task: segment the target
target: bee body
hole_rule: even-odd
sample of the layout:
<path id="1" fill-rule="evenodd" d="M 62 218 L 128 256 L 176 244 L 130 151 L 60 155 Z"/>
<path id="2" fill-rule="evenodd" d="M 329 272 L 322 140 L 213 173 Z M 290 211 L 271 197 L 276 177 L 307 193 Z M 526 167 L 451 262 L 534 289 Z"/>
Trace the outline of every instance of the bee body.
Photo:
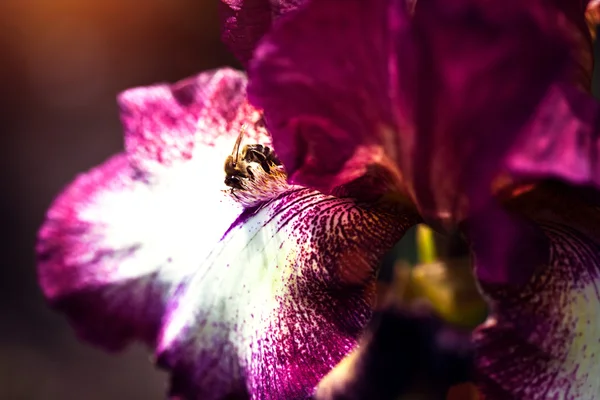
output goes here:
<path id="1" fill-rule="evenodd" d="M 245 125 L 241 130 L 234 146 L 232 154 L 228 156 L 225 162 L 224 169 L 226 175 L 224 183 L 232 189 L 232 194 L 234 189 L 242 190 L 244 187 L 243 182 L 248 179 L 253 180 L 256 174 L 251 170 L 255 165 L 250 164 L 258 164 L 265 173 L 270 174 L 273 168 L 281 165 L 281 162 L 270 147 L 259 144 L 253 144 L 245 145 L 240 150 L 240 146 L 245 130 Z"/>

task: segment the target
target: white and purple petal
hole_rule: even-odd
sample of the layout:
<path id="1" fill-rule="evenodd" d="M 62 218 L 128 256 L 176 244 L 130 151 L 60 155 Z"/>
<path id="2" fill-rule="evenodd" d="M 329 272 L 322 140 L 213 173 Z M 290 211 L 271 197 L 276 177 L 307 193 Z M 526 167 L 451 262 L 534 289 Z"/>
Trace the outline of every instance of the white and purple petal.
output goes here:
<path id="1" fill-rule="evenodd" d="M 278 198 L 247 216 L 244 222 L 233 226 L 205 262 L 200 265 L 197 273 L 170 305 L 158 348 L 159 364 L 176 371 L 171 394 L 197 399 L 219 399 L 236 389 L 242 394 L 246 390 L 255 399 L 286 399 L 305 398 L 322 377 L 353 348 L 360 333 L 369 318 L 372 305 L 377 261 L 404 232 L 413 221 L 380 211 L 370 210 L 356 205 L 352 200 L 333 198 L 308 189 L 296 189 Z"/>
<path id="2" fill-rule="evenodd" d="M 244 99 L 245 77 L 242 73 L 227 69 L 208 72 L 173 85 L 166 84 L 126 91 L 120 97 L 128 152 L 114 157 L 87 173 L 81 175 L 55 200 L 39 233 L 37 248 L 40 283 L 45 294 L 55 306 L 72 317 L 81 335 L 109 348 L 119 348 L 132 339 L 139 339 L 154 344 L 165 304 L 181 280 L 190 273 L 198 260 L 206 257 L 212 245 L 218 241 L 242 209 L 219 190 L 224 187 L 221 172 L 223 161 L 230 151 L 241 124 L 237 119 L 251 121 L 254 116 L 237 98 Z M 251 129 L 249 134 L 253 140 L 263 140 L 264 136 Z M 207 220 L 207 208 L 222 219 Z M 225 116 L 221 111 L 231 104 L 233 112 Z M 211 126 L 204 126 L 209 120 L 207 115 L 217 122 Z"/>
<path id="3" fill-rule="evenodd" d="M 246 79 L 242 73 L 227 69 L 208 72 L 173 85 L 159 85 L 128 90 L 119 97 L 125 131 L 126 152 L 81 175 L 55 200 L 39 233 L 37 250 L 40 285 L 52 305 L 67 315 L 81 337 L 114 351 L 137 339 L 157 349 L 158 364 L 172 371 L 172 394 L 191 398 L 216 399 L 238 394 L 255 399 L 287 399 L 309 395 L 319 381 L 355 344 L 358 335 L 369 317 L 378 260 L 417 218 L 385 202 L 368 206 L 351 199 L 328 196 L 281 182 L 270 198 L 261 192 L 263 202 L 246 209 L 224 186 L 223 162 L 231 152 L 242 125 L 246 124 L 245 143 L 270 144 L 259 112 L 245 102 Z"/>
<path id="4" fill-rule="evenodd" d="M 600 356 L 600 241 L 598 234 L 599 218 L 596 193 L 591 198 L 582 191 L 554 183 L 542 185 L 517 199 L 510 206 L 530 218 L 547 238 L 549 245 L 549 261 L 544 265 L 537 265 L 536 272 L 525 285 L 481 285 L 483 290 L 490 300 L 491 316 L 474 334 L 480 388 L 486 399 L 492 400 L 509 398 L 539 400 L 545 399 L 590 400 L 600 398 L 600 364 L 597 360 Z"/>

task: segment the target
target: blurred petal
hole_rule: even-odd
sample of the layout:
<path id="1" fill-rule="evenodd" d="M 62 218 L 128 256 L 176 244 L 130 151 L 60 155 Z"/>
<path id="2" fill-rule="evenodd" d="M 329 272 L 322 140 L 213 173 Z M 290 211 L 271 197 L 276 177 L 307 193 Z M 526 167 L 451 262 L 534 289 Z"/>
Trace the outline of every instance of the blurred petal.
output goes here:
<path id="1" fill-rule="evenodd" d="M 600 23 L 600 0 L 590 0 L 587 6 L 585 15 L 590 34 L 593 40 L 596 40 L 597 28 Z"/>
<path id="2" fill-rule="evenodd" d="M 351 400 L 376 399 L 380 400 L 423 399 L 443 399 L 450 386 L 469 380 L 472 372 L 472 352 L 469 332 L 462 332 L 446 326 L 427 309 L 415 304 L 390 306 L 375 315 L 358 349 L 346 358 L 319 383 L 314 398 L 316 400 Z"/>
<path id="3" fill-rule="evenodd" d="M 486 399 L 545 399 L 552 398 L 590 400 L 600 397 L 600 365 L 597 361 L 600 350 L 600 238 L 598 234 L 599 221 L 597 194 L 591 204 L 581 192 L 554 184 L 545 184 L 513 201 L 510 207 L 531 218 L 548 238 L 550 249 L 550 262 L 538 267 L 534 275 L 525 286 L 481 284 L 482 289 L 489 296 L 492 313 L 487 322 L 479 328 L 474 337 L 477 348 L 477 365 L 480 376 L 480 387 Z"/>
<path id="4" fill-rule="evenodd" d="M 282 15 L 300 6 L 305 0 L 221 0 L 222 38 L 225 43 L 244 66 L 248 63 L 258 42 L 266 32 L 270 29 L 272 22 Z"/>
<path id="5" fill-rule="evenodd" d="M 540 105 L 535 116 L 525 129 L 520 139 L 508 155 L 505 168 L 518 180 L 560 179 L 578 185 L 600 185 L 600 104 L 593 98 L 577 89 L 564 85 L 555 85 Z"/>
<path id="6" fill-rule="evenodd" d="M 488 204 L 491 184 L 506 154 L 552 83 L 563 77 L 569 60 L 569 46 L 561 30 L 556 27 L 563 15 L 543 1 L 482 2 L 477 0 L 444 1 L 432 0 L 417 3 L 414 19 L 414 31 L 419 50 L 418 59 L 415 121 L 418 134 L 412 165 L 415 196 L 426 221 L 454 223 L 463 217 L 467 207 L 470 214 L 479 213 Z"/>
<path id="7" fill-rule="evenodd" d="M 242 396 L 247 391 L 252 398 L 287 399 L 307 397 L 320 379 L 354 347 L 356 339 L 369 318 L 374 294 L 375 267 L 383 253 L 390 248 L 412 222 L 383 212 L 370 211 L 359 207 L 349 200 L 338 199 L 307 189 L 301 189 L 282 196 L 256 211 L 240 224 L 231 229 L 169 306 L 158 349 L 159 364 L 174 371 L 171 394 L 194 399 L 217 399 L 233 394 Z"/>
<path id="8" fill-rule="evenodd" d="M 251 120 L 260 116 L 239 101 L 244 97 L 245 75 L 232 70 L 217 70 L 205 73 L 173 85 L 159 85 L 128 90 L 119 97 L 126 134 L 127 155 L 118 155 L 87 173 L 81 175 L 55 200 L 39 233 L 37 249 L 39 278 L 43 291 L 55 307 L 66 313 L 74 323 L 80 335 L 103 346 L 114 349 L 121 348 L 132 339 L 141 339 L 152 345 L 155 341 L 166 300 L 173 294 L 179 281 L 194 270 L 243 209 L 222 193 L 224 187 L 222 166 L 238 134 L 240 123 L 237 119 Z M 249 128 L 250 140 L 264 141 L 265 135 Z M 210 215 L 220 215 L 217 220 Z"/>
<path id="9" fill-rule="evenodd" d="M 398 125 L 404 111 L 396 106 L 401 102 L 397 97 L 398 75 L 395 53 L 403 51 L 395 38 L 408 25 L 408 13 L 403 2 L 383 0 L 323 0 L 311 2 L 273 29 L 257 50 L 249 69 L 250 78 L 249 95 L 252 102 L 264 110 L 274 145 L 293 182 L 318 188 L 326 191 L 362 176 L 373 166 L 381 166 L 398 174 L 395 166 L 400 149 L 409 143 L 400 142 Z"/>
<path id="10" fill-rule="evenodd" d="M 568 72 L 567 78 L 570 83 L 574 84 L 585 91 L 590 92 L 592 79 L 593 67 L 593 56 L 591 27 L 593 11 L 595 7 L 590 0 L 553 0 L 552 2 L 560 11 L 565 17 L 556 25 L 564 31 L 564 35 L 571 43 L 573 64 Z"/>
<path id="11" fill-rule="evenodd" d="M 412 288 L 416 295 L 421 296 L 429 300 L 434 310 L 446 321 L 455 325 L 473 328 L 485 319 L 487 307 L 477 288 L 472 268 L 471 257 L 467 257 L 459 259 L 445 259 L 434 263 L 418 264 L 412 272 Z"/>
<path id="12" fill-rule="evenodd" d="M 414 20 L 415 34 L 419 44 L 419 66 L 416 80 L 419 84 L 415 117 L 418 135 L 413 161 L 414 189 L 416 201 L 426 222 L 449 230 L 468 215 L 468 234 L 477 250 L 477 275 L 480 280 L 499 283 L 527 281 L 531 274 L 531 267 L 546 256 L 543 251 L 533 251 L 521 264 L 514 263 L 538 236 L 507 216 L 491 198 L 493 184 L 509 152 L 519 140 L 523 129 L 554 82 L 563 79 L 569 68 L 571 46 L 560 27 L 565 15 L 546 1 L 483 2 L 475 0 L 464 0 L 449 3 L 441 0 L 417 2 Z"/>
<path id="13" fill-rule="evenodd" d="M 560 10 L 540 1 L 531 2 L 511 1 L 508 5 L 468 0 L 450 3 L 434 0 L 417 4 L 414 19 L 410 22 L 405 2 L 390 0 L 360 1 L 323 0 L 311 3 L 274 28 L 257 51 L 250 67 L 251 81 L 249 92 L 251 100 L 265 111 L 275 146 L 293 181 L 325 191 L 363 176 L 373 164 L 394 172 L 397 184 L 414 196 L 425 218 L 434 224 L 453 223 L 465 216 L 466 208 L 481 212 L 489 200 L 491 184 L 506 154 L 552 83 L 564 76 L 569 62 L 570 46 L 562 30 L 555 27 L 564 16 Z M 320 43 L 316 46 L 305 46 L 305 42 Z"/>
<path id="14" fill-rule="evenodd" d="M 276 149 L 293 181 L 326 191 L 363 176 L 374 166 L 391 172 L 395 179 L 397 191 L 401 186 L 414 198 L 425 220 L 439 228 L 453 227 L 470 213 L 471 231 L 485 237 L 486 228 L 498 221 L 494 235 L 497 245 L 480 252 L 480 276 L 491 282 L 530 278 L 528 271 L 510 271 L 512 256 L 496 257 L 507 249 L 525 243 L 512 236 L 512 232 L 523 230 L 490 206 L 492 184 L 510 150 L 519 139 L 524 127 L 553 83 L 563 78 L 569 67 L 571 46 L 559 24 L 565 13 L 543 1 L 498 3 L 463 0 L 450 3 L 440 0 L 417 3 L 413 19 L 409 20 L 405 2 L 390 0 L 363 1 L 322 0 L 308 4 L 273 30 L 260 47 L 250 68 L 251 80 L 249 91 L 251 100 L 264 109 Z M 306 46 L 304 42 L 320 43 L 316 46 Z"/>

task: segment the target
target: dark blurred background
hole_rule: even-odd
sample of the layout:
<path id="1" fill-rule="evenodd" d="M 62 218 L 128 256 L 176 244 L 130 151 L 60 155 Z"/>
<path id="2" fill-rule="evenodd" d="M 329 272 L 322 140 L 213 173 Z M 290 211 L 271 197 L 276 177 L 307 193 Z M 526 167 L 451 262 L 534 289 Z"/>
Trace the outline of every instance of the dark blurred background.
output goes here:
<path id="1" fill-rule="evenodd" d="M 118 92 L 130 87 L 164 81 L 175 81 L 199 71 L 226 64 L 235 65 L 234 60 L 220 42 L 216 0 L 0 0 L 0 219 L 1 223 L 0 292 L 0 400 L 49 400 L 164 399 L 165 375 L 155 371 L 143 349 L 137 348 L 121 356 L 115 357 L 78 342 L 64 319 L 47 308 L 37 287 L 33 251 L 36 232 L 53 197 L 77 174 L 99 163 L 122 148 L 122 137 L 115 100 Z"/>

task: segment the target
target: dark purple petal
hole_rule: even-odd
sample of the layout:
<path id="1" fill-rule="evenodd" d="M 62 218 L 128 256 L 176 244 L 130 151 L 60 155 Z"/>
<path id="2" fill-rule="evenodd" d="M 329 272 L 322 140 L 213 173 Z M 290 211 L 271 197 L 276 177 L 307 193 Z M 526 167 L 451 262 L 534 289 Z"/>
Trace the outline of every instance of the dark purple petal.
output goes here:
<path id="1" fill-rule="evenodd" d="M 348 357 L 320 382 L 314 400 L 361 400 L 366 399 L 393 400 L 417 398 L 436 399 L 445 399 L 449 386 L 470 380 L 473 370 L 473 355 L 469 332 L 457 330 L 445 324 L 426 307 L 405 304 L 401 306 L 388 307 L 374 315 L 371 323 L 358 349 Z"/>
<path id="2" fill-rule="evenodd" d="M 291 181 L 326 191 L 362 176 L 375 164 L 396 172 L 396 181 L 406 185 L 426 221 L 439 227 L 453 226 L 469 214 L 478 216 L 470 221 L 473 231 L 482 232 L 494 221 L 485 215 L 490 206 L 492 182 L 503 167 L 502 163 L 553 82 L 564 77 L 570 61 L 570 43 L 558 27 L 564 13 L 542 1 L 524 2 L 517 0 L 501 3 L 464 0 L 451 2 L 434 0 L 417 3 L 413 21 L 409 20 L 404 2 L 391 0 L 360 1 L 323 0 L 311 3 L 285 20 L 270 33 L 257 51 L 250 69 L 249 99 L 264 110 L 275 148 L 288 171 Z M 520 228 L 507 225 L 495 231 L 499 248 L 479 253 L 488 279 L 503 281 L 515 275 L 504 261 L 493 257 L 516 241 L 511 232 Z"/>
<path id="3" fill-rule="evenodd" d="M 402 1 L 375 0 L 325 0 L 312 2 L 276 25 L 257 50 L 249 71 L 250 76 L 249 97 L 253 103 L 264 110 L 274 145 L 290 176 L 291 181 L 315 187 L 326 191 L 364 175 L 370 166 L 379 165 L 395 170 L 400 152 L 411 145 L 405 141 L 400 143 L 401 120 L 407 113 L 398 105 L 403 101 L 397 97 L 398 78 L 397 53 L 401 52 L 404 62 L 410 64 L 410 51 L 401 47 L 401 33 L 407 29 L 408 13 Z"/>
<path id="4" fill-rule="evenodd" d="M 401 178 L 415 198 L 425 217 L 433 222 L 464 217 L 466 204 L 475 211 L 488 201 L 490 185 L 506 153 L 553 81 L 564 76 L 569 60 L 570 47 L 563 31 L 554 27 L 564 14 L 539 2 L 512 1 L 506 4 L 468 0 L 449 3 L 435 0 L 418 3 L 413 21 L 409 20 L 405 1 L 324 0 L 309 4 L 276 26 L 257 51 L 249 72 L 251 76 L 249 95 L 253 103 L 264 109 L 274 144 L 290 175 L 291 181 L 327 190 L 362 176 L 370 164 L 399 165 Z"/>
<path id="5" fill-rule="evenodd" d="M 295 189 L 265 205 L 229 231 L 205 262 L 199 264 L 198 271 L 169 305 L 158 348 L 158 363 L 173 372 L 171 394 L 192 399 L 219 399 L 229 395 L 248 395 L 252 398 L 284 399 L 306 398 L 323 376 L 354 348 L 358 336 L 369 318 L 373 299 L 376 267 L 380 258 L 401 236 L 414 220 L 377 210 L 363 209 L 350 200 L 330 197 L 308 189 Z"/>
<path id="6" fill-rule="evenodd" d="M 418 134 L 412 161 L 412 168 L 415 196 L 425 218 L 433 222 L 460 219 L 467 210 L 473 214 L 481 212 L 489 201 L 491 182 L 497 175 L 504 157 L 552 83 L 563 76 L 569 60 L 569 46 L 561 30 L 556 27 L 563 15 L 543 1 L 482 2 L 478 0 L 464 0 L 449 2 L 441 0 L 417 2 L 413 28 L 418 50 L 416 57 L 418 61 L 415 122 Z"/>
<path id="7" fill-rule="evenodd" d="M 585 92 L 568 84 L 555 84 L 547 94 L 530 123 L 525 127 L 518 140 L 505 159 L 505 169 L 511 176 L 515 182 L 539 181 L 549 179 L 561 180 L 579 186 L 598 186 L 600 182 L 600 104 Z M 496 260 L 510 266 L 506 279 L 523 283 L 527 281 L 532 268 L 548 255 L 535 254 L 533 242 L 541 242 L 531 236 L 523 237 L 524 230 L 512 223 L 513 230 L 519 233 L 505 235 L 505 239 L 498 238 L 497 231 L 510 220 L 505 214 L 495 219 L 488 213 L 486 220 L 487 226 L 494 226 L 493 230 L 486 229 L 482 222 L 479 231 L 486 231 L 475 235 L 484 246 L 486 260 Z M 478 274 L 481 279 L 490 282 L 503 280 L 490 275 L 490 270 L 498 273 L 499 269 L 487 268 Z M 533 262 L 536 256 L 539 262 Z M 523 257 L 528 253 L 529 257 Z"/>
<path id="8" fill-rule="evenodd" d="M 600 186 L 600 103 L 587 94 L 575 88 L 565 85 L 555 85 L 540 105 L 534 118 L 524 131 L 520 139 L 508 155 L 505 168 L 518 180 L 560 179 L 578 185 Z"/>
<path id="9" fill-rule="evenodd" d="M 486 399 L 542 399 L 557 398 L 571 400 L 596 399 L 600 394 L 600 363 L 596 360 L 600 355 L 600 238 L 597 233 L 600 222 L 597 197 L 593 203 L 587 203 L 583 194 L 567 187 L 553 184 L 545 184 L 515 200 L 509 205 L 536 223 L 548 240 L 550 256 L 547 264 L 537 266 L 535 273 L 524 286 L 482 284 L 483 291 L 489 297 L 492 312 L 487 322 L 476 331 L 474 338 L 477 350 L 477 363 L 480 387 Z"/>
<path id="10" fill-rule="evenodd" d="M 282 15 L 295 9 L 305 2 L 305 0 L 221 0 L 222 38 L 224 42 L 231 50 L 241 63 L 245 66 L 252 57 L 253 52 L 259 41 L 270 28 L 273 21 Z"/>
<path id="11" fill-rule="evenodd" d="M 552 2 L 564 15 L 565 19 L 561 22 L 560 26 L 563 30 L 565 38 L 571 41 L 573 65 L 568 72 L 567 78 L 571 83 L 588 92 L 591 91 L 591 86 L 593 70 L 593 62 L 592 35 L 590 30 L 595 29 L 588 25 L 593 19 L 593 9 L 595 6 L 588 0 L 553 0 Z M 588 14 L 588 3 L 591 6 Z"/>
<path id="12" fill-rule="evenodd" d="M 490 283 L 523 282 L 529 279 L 532 265 L 545 260 L 547 252 L 538 249 L 538 242 L 544 241 L 539 234 L 506 215 L 492 199 L 492 184 L 504 167 L 505 158 L 521 137 L 524 128 L 553 83 L 564 78 L 571 64 L 571 44 L 561 28 L 563 12 L 543 1 L 522 2 L 517 0 L 502 3 L 465 0 L 450 3 L 435 0 L 417 3 L 414 24 L 419 51 L 418 86 L 416 112 L 418 139 L 413 160 L 415 198 L 425 219 L 431 223 L 450 226 L 468 216 L 468 232 L 477 251 L 478 278 Z"/>

